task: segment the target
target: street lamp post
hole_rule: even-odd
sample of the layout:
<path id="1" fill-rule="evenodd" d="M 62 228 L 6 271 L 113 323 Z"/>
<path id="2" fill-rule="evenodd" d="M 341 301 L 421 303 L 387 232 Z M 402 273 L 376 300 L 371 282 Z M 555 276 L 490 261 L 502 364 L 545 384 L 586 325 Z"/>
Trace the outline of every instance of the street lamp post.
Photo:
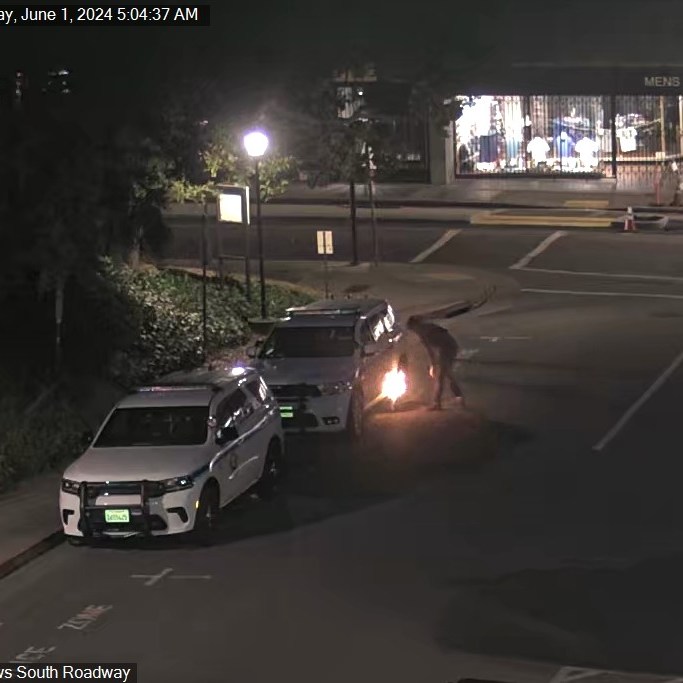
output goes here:
<path id="1" fill-rule="evenodd" d="M 261 314 L 262 320 L 267 317 L 266 295 L 264 267 L 264 253 L 263 234 L 261 210 L 261 196 L 259 159 L 263 156 L 267 149 L 269 142 L 268 138 L 262 131 L 253 131 L 244 136 L 244 145 L 248 155 L 255 160 L 255 183 L 257 214 L 257 226 L 259 257 L 259 270 L 260 282 Z"/>
<path id="2" fill-rule="evenodd" d="M 208 256 L 207 231 L 207 201 L 205 196 L 203 200 L 201 230 L 202 282 L 202 353 L 203 361 L 207 360 L 207 348 L 208 344 L 207 335 L 207 268 Z"/>

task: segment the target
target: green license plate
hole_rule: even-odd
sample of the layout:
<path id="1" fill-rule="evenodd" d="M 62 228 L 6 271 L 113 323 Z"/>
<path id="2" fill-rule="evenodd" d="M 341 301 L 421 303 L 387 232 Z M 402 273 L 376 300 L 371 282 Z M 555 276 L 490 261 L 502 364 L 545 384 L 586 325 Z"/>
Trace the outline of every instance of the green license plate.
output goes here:
<path id="1" fill-rule="evenodd" d="M 280 410 L 281 418 L 286 419 L 292 419 L 294 416 L 294 411 L 293 407 L 289 406 L 280 406 Z"/>
<path id="2" fill-rule="evenodd" d="M 129 523 L 130 517 L 129 510 L 109 509 L 105 511 L 105 521 L 108 523 Z"/>

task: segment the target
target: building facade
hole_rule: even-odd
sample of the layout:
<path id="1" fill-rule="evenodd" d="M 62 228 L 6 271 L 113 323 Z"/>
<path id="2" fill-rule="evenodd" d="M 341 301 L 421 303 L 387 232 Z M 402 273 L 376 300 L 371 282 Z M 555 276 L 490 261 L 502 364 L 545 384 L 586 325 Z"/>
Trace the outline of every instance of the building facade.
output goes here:
<path id="1" fill-rule="evenodd" d="M 386 137 L 394 142 L 396 163 L 388 179 L 399 182 L 415 182 L 428 183 L 430 178 L 429 155 L 429 120 L 427 114 L 416 110 L 412 104 L 413 84 L 399 79 L 378 78 L 375 68 L 370 65 L 359 71 L 347 70 L 335 73 L 332 80 L 335 87 L 339 106 L 338 115 L 340 119 L 348 121 L 358 117 L 367 117 L 372 119 L 376 126 L 384 128 Z"/>
<path id="2" fill-rule="evenodd" d="M 683 158 L 683 66 L 654 66 L 640 65 L 612 67 L 608 65 L 570 66 L 547 64 L 519 64 L 507 69 L 471 74 L 462 82 L 453 84 L 451 100 L 457 113 L 447 128 L 445 137 L 435 130 L 430 137 L 430 182 L 437 184 L 449 184 L 460 178 L 538 176 L 615 178 L 626 184 L 652 186 L 666 163 L 679 163 Z"/>

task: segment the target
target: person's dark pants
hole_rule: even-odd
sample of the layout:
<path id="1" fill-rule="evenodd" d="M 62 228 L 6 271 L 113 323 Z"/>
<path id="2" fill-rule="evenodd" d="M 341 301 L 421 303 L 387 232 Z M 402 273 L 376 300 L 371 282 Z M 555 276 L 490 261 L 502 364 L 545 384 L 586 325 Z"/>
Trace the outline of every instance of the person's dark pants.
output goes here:
<path id="1" fill-rule="evenodd" d="M 433 402 L 434 406 L 441 406 L 444 389 L 447 381 L 452 392 L 455 397 L 461 397 L 462 393 L 456 379 L 454 366 L 455 362 L 455 357 L 441 355 L 437 365 L 434 369 L 435 379 L 436 381 Z"/>

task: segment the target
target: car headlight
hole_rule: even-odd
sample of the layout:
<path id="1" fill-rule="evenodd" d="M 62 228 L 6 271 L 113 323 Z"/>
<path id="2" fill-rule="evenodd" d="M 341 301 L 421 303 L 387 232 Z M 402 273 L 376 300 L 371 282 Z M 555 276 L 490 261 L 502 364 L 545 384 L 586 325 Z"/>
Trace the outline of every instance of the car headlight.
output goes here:
<path id="1" fill-rule="evenodd" d="M 189 489 L 193 487 L 194 483 L 191 477 L 185 476 L 160 481 L 159 484 L 163 487 L 164 493 Z"/>
<path id="2" fill-rule="evenodd" d="M 61 488 L 63 492 L 74 494 L 78 494 L 80 487 L 80 482 L 72 480 L 66 479 L 62 479 Z"/>
<path id="3" fill-rule="evenodd" d="M 330 383 L 319 385 L 319 389 L 322 395 L 334 395 L 347 392 L 352 390 L 353 386 L 352 382 L 337 382 L 333 383 Z"/>

